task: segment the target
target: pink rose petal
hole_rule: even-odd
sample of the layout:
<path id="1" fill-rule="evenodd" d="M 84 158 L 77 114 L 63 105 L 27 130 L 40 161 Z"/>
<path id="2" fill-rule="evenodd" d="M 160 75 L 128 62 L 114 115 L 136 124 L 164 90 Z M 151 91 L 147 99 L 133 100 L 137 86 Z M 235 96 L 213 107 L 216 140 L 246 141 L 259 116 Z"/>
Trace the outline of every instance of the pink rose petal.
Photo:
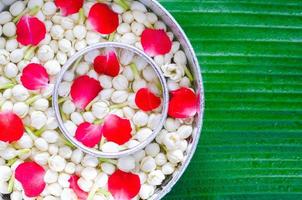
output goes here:
<path id="1" fill-rule="evenodd" d="M 87 122 L 83 122 L 78 126 L 75 134 L 75 138 L 79 141 L 83 143 L 85 146 L 89 147 L 93 147 L 100 142 L 102 135 L 102 126 L 100 125 L 95 125 Z"/>
<path id="2" fill-rule="evenodd" d="M 139 193 L 141 185 L 139 176 L 135 174 L 129 172 L 129 173 L 121 171 L 122 170 L 117 170 L 109 177 L 108 182 L 108 189 L 110 193 L 111 193 L 115 200 L 130 200 L 136 196 Z"/>
<path id="3" fill-rule="evenodd" d="M 49 75 L 48 75 L 46 70 L 42 65 L 35 63 L 30 63 L 24 68 L 20 79 L 21 79 L 22 85 L 26 88 L 30 90 L 34 90 L 41 89 L 47 86 L 49 82 Z"/>
<path id="4" fill-rule="evenodd" d="M 172 45 L 172 43 L 166 32 L 163 30 L 161 30 L 151 29 L 148 28 L 144 30 L 141 37 L 141 43 L 145 52 L 150 56 L 163 55 L 169 53 L 171 49 Z"/>
<path id="5" fill-rule="evenodd" d="M 81 8 L 82 8 L 84 1 L 85 0 L 55 0 L 55 4 L 59 9 L 60 7 L 61 12 L 63 16 L 67 16 L 76 13 L 78 13 Z"/>
<path id="6" fill-rule="evenodd" d="M 88 193 L 83 191 L 78 185 L 78 182 L 77 184 L 79 177 L 76 175 L 72 175 L 69 180 L 70 186 L 70 188 L 74 191 L 78 198 L 78 200 L 86 200 L 88 196 Z"/>
<path id="7" fill-rule="evenodd" d="M 44 23 L 37 18 L 36 17 L 28 16 L 23 16 L 19 21 L 16 26 L 17 41 L 23 45 L 37 45 L 41 42 L 40 41 L 44 39 L 46 34 L 46 28 Z"/>
<path id="8" fill-rule="evenodd" d="M 142 88 L 138 90 L 135 97 L 135 102 L 136 104 L 141 110 L 146 111 L 150 111 L 154 109 L 155 109 L 160 106 L 161 102 L 161 101 L 160 97 L 159 97 L 154 94 L 147 88 Z"/>
<path id="9" fill-rule="evenodd" d="M 23 136 L 24 132 L 24 126 L 22 121 L 19 116 L 12 112 L 0 112 L 0 141 L 8 142 L 10 143 L 18 140 Z"/>
<path id="10" fill-rule="evenodd" d="M 171 92 L 171 96 L 169 104 L 168 115 L 175 118 L 185 118 L 192 117 L 197 113 L 198 105 L 198 98 L 196 95 L 192 90 L 188 88 L 183 87 L 181 88 Z"/>
<path id="11" fill-rule="evenodd" d="M 107 4 L 101 3 L 95 3 L 91 8 L 88 15 L 88 19 L 93 28 L 98 32 L 102 34 L 109 34 L 115 31 L 117 28 L 119 24 L 119 21 L 118 14 L 113 11 L 112 10 Z"/>
<path id="12" fill-rule="evenodd" d="M 85 109 L 85 108 L 98 94 L 102 89 L 102 88 L 99 81 L 86 75 L 82 75 L 84 76 L 80 76 L 75 79 L 71 87 L 71 95 L 73 103 L 79 108 L 81 109 Z"/>
<path id="13" fill-rule="evenodd" d="M 103 74 L 114 77 L 118 75 L 120 70 L 120 64 L 116 54 L 114 51 L 109 51 L 104 54 L 105 55 L 100 55 L 95 58 L 93 63 L 94 69 L 97 73 L 102 74 Z"/>
<path id="14" fill-rule="evenodd" d="M 109 141 L 114 142 L 120 145 L 121 145 L 129 141 L 132 136 L 131 137 L 131 132 L 132 130 L 130 122 L 128 119 L 124 119 L 116 115 L 112 114 L 111 114 L 106 117 L 103 125 L 102 132 L 103 136 Z"/>
<path id="15" fill-rule="evenodd" d="M 36 197 L 40 195 L 43 191 L 46 185 L 44 181 L 44 179 L 45 171 L 43 167 L 34 162 L 24 162 L 17 167 L 15 173 L 15 177 L 22 185 L 25 193 L 27 197 Z"/>

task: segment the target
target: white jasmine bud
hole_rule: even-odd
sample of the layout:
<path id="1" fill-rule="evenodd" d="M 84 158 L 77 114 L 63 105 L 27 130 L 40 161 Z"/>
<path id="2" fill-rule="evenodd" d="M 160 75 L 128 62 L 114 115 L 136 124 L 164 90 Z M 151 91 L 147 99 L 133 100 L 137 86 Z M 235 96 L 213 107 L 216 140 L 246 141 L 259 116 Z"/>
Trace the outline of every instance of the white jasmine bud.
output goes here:
<path id="1" fill-rule="evenodd" d="M 167 84 L 169 91 L 173 91 L 179 89 L 179 87 L 178 83 L 170 79 L 168 79 Z"/>
<path id="2" fill-rule="evenodd" d="M 42 10 L 43 14 L 47 16 L 50 16 L 55 14 L 57 9 L 56 4 L 55 6 L 54 2 L 47 2 L 43 5 Z M 66 19 L 62 20 L 65 21 L 65 20 Z"/>
<path id="3" fill-rule="evenodd" d="M 183 152 L 179 149 L 175 149 L 177 150 L 168 151 L 167 156 L 167 157 L 169 161 L 170 162 L 176 164 L 183 161 L 184 157 Z"/>
<path id="4" fill-rule="evenodd" d="M 112 89 L 103 89 L 99 94 L 100 99 L 104 101 L 110 100 L 111 97 L 113 92 L 114 92 L 114 89 L 110 88 Z"/>
<path id="5" fill-rule="evenodd" d="M 133 157 L 134 157 L 136 162 L 140 162 L 145 156 L 146 155 L 144 150 L 141 150 L 139 151 L 134 154 L 133 153 Z"/>
<path id="6" fill-rule="evenodd" d="M 41 151 L 47 151 L 48 149 L 48 143 L 42 138 L 37 138 L 34 142 L 36 147 Z"/>
<path id="7" fill-rule="evenodd" d="M 92 105 L 92 112 L 95 117 L 99 119 L 103 119 L 109 112 L 110 110 L 108 104 L 108 103 L 101 101 L 102 102 L 97 102 Z"/>
<path id="8" fill-rule="evenodd" d="M 75 43 L 75 49 L 79 51 L 80 50 L 86 47 L 87 45 L 86 40 L 82 39 L 84 40 L 80 40 Z"/>
<path id="9" fill-rule="evenodd" d="M 59 96 L 64 97 L 68 96 L 69 93 L 71 88 L 71 82 L 69 82 L 63 81 L 65 82 L 61 82 L 60 86 L 59 84 L 58 92 Z"/>
<path id="10" fill-rule="evenodd" d="M 61 26 L 66 30 L 72 30 L 73 26 L 74 28 L 74 24 L 73 20 L 67 17 L 65 18 L 63 18 L 65 19 L 61 21 Z M 69 40 L 71 39 L 66 38 Z M 72 31 L 71 33 L 73 34 Z"/>
<path id="11" fill-rule="evenodd" d="M 48 162 L 50 169 L 53 169 L 51 170 L 59 172 L 63 171 L 66 165 L 66 163 L 65 159 L 60 156 L 56 155 L 51 157 L 50 157 L 48 161 Z"/>
<path id="12" fill-rule="evenodd" d="M 70 184 L 69 181 L 70 177 L 71 176 L 65 173 L 61 173 L 58 178 L 58 182 L 60 186 L 64 188 L 68 188 Z"/>
<path id="13" fill-rule="evenodd" d="M 31 126 L 38 130 L 39 129 L 40 129 L 46 124 L 47 120 L 47 118 L 43 112 L 39 111 L 33 111 L 30 115 L 31 122 Z"/>
<path id="14" fill-rule="evenodd" d="M 0 24 L 2 25 L 7 23 L 11 21 L 12 20 L 12 16 L 10 12 L 6 11 L 2 11 L 0 14 Z"/>
<path id="15" fill-rule="evenodd" d="M 88 63 L 84 62 L 80 62 L 82 63 L 79 63 L 78 67 L 76 69 L 76 73 L 80 75 L 84 75 L 88 72 L 90 67 Z"/>
<path id="16" fill-rule="evenodd" d="M 74 41 L 75 39 L 74 34 L 73 36 L 73 31 L 71 30 L 66 30 L 64 34 L 64 36 L 67 40 Z"/>
<path id="17" fill-rule="evenodd" d="M 67 146 L 64 146 L 59 149 L 59 154 L 62 158 L 67 159 L 69 159 L 72 155 L 72 149 L 71 148 Z"/>
<path id="18" fill-rule="evenodd" d="M 69 120 L 65 122 L 64 121 L 64 125 L 68 132 L 73 136 L 74 136 L 76 131 L 77 127 L 72 121 Z"/>
<path id="19" fill-rule="evenodd" d="M 114 91 L 112 94 L 111 98 L 112 102 L 117 103 L 122 103 L 126 101 L 128 97 L 128 92 L 126 91 L 121 90 L 119 91 Z"/>
<path id="20" fill-rule="evenodd" d="M 63 104 L 62 106 L 62 110 L 64 113 L 69 115 L 70 114 L 74 112 L 76 108 L 74 104 L 71 100 L 66 100 Z"/>
<path id="21" fill-rule="evenodd" d="M 149 117 L 147 127 L 153 130 L 157 127 L 159 123 L 161 118 L 161 114 L 154 114 L 152 113 Z"/>
<path id="22" fill-rule="evenodd" d="M 164 74 L 164 76 L 168 77 L 172 80 L 176 81 L 180 81 L 181 79 L 184 75 L 184 69 L 181 65 L 171 64 L 165 64 L 167 65 L 162 65 L 161 68 Z"/>
<path id="23" fill-rule="evenodd" d="M 76 167 L 74 163 L 70 162 L 66 164 L 65 169 L 64 171 L 69 174 L 73 174 L 75 171 Z"/>
<path id="24" fill-rule="evenodd" d="M 127 78 L 128 81 L 133 81 L 134 79 L 134 75 L 130 67 L 129 66 L 125 66 L 127 67 L 124 67 L 123 72 L 122 71 L 123 76 Z"/>
<path id="25" fill-rule="evenodd" d="M 188 77 L 183 77 L 179 83 L 180 86 L 183 87 L 191 87 L 191 82 Z"/>
<path id="26" fill-rule="evenodd" d="M 157 76 L 153 69 L 150 67 L 145 67 L 147 68 L 143 69 L 142 73 L 145 80 L 149 81 L 149 82 L 153 81 L 157 79 Z"/>
<path id="27" fill-rule="evenodd" d="M 136 11 L 147 12 L 147 9 L 145 5 L 140 2 L 136 1 L 133 1 L 131 4 L 130 9 L 133 11 L 138 10 Z"/>
<path id="28" fill-rule="evenodd" d="M 166 162 L 167 164 L 167 159 L 165 155 L 166 154 L 160 153 L 156 155 L 155 160 L 155 161 L 158 166 L 161 166 L 165 164 Z"/>
<path id="29" fill-rule="evenodd" d="M 61 194 L 61 199 L 68 200 L 77 200 L 78 198 L 75 193 L 74 193 L 72 189 L 68 188 L 63 188 L 63 190 Z M 45 200 L 45 199 L 46 198 L 42 199 Z"/>
<path id="30" fill-rule="evenodd" d="M 132 119 L 135 113 L 135 112 L 132 108 L 128 107 L 123 107 L 122 109 L 125 117 L 128 119 Z"/>
<path id="31" fill-rule="evenodd" d="M 8 181 L 10 178 L 12 174 L 12 169 L 11 171 L 10 167 L 6 166 L 0 166 L 0 172 L 1 170 L 0 176 L 0 180 L 3 181 Z"/>
<path id="32" fill-rule="evenodd" d="M 96 50 L 92 50 L 94 51 L 91 51 L 84 55 L 84 60 L 89 63 L 93 63 L 94 59 L 99 55 L 100 55 L 100 51 Z"/>
<path id="33" fill-rule="evenodd" d="M 118 33 L 122 35 L 123 34 L 128 33 L 126 32 L 130 32 L 131 29 L 129 24 L 127 23 L 122 23 L 118 26 L 117 31 Z"/>
<path id="34" fill-rule="evenodd" d="M 10 101 L 6 101 L 2 104 L 1 109 L 1 111 L 5 112 L 6 111 L 12 111 L 13 109 L 13 103 Z"/>
<path id="35" fill-rule="evenodd" d="M 61 186 L 57 183 L 53 183 L 49 185 L 48 185 L 47 189 L 50 194 L 54 196 L 59 197 L 61 195 L 62 191 L 62 190 Z"/>
<path id="36" fill-rule="evenodd" d="M 97 176 L 98 173 L 96 169 L 92 167 L 87 167 L 83 169 L 81 173 L 81 176 L 87 180 L 94 180 Z"/>
<path id="37" fill-rule="evenodd" d="M 10 198 L 12 200 L 22 200 L 23 198 L 22 197 L 22 193 L 18 191 L 15 191 L 11 193 Z"/>
<path id="38" fill-rule="evenodd" d="M 73 31 L 74 37 L 80 40 L 84 39 L 86 37 L 86 33 L 87 31 L 85 27 L 86 26 L 80 25 L 76 25 L 73 29 Z"/>
<path id="39" fill-rule="evenodd" d="M 16 33 L 16 26 L 13 22 L 9 22 L 5 24 L 4 24 L 2 28 L 2 31 L 5 36 L 10 37 L 14 36 Z"/>
<path id="40" fill-rule="evenodd" d="M 157 15 L 153 14 L 155 13 L 149 12 L 147 13 L 146 14 L 147 20 L 152 24 L 154 24 L 157 20 L 158 22 L 158 18 Z"/>
<path id="41" fill-rule="evenodd" d="M 1 157 L 6 160 L 9 160 L 13 158 L 17 155 L 17 153 L 15 149 L 10 147 L 7 147 L 7 148 L 1 151 L 0 152 L 0 157 Z"/>
<path id="42" fill-rule="evenodd" d="M 9 63 L 10 57 L 9 52 L 3 49 L 0 49 L 0 65 L 5 65 Z"/>
<path id="43" fill-rule="evenodd" d="M 146 154 L 149 156 L 155 157 L 160 151 L 160 148 L 158 144 L 156 143 L 151 143 L 147 145 L 145 149 Z"/>
<path id="44" fill-rule="evenodd" d="M 141 185 L 141 187 L 139 193 L 140 198 L 144 199 L 148 199 L 154 194 L 155 190 L 154 186 L 152 186 L 148 184 L 145 184 Z"/>
<path id="45" fill-rule="evenodd" d="M 107 142 L 101 146 L 101 150 L 104 152 L 112 153 L 119 152 L 119 145 L 113 142 Z"/>
<path id="46" fill-rule="evenodd" d="M 50 34 L 53 39 L 58 40 L 62 39 L 64 35 L 64 29 L 59 25 L 56 25 L 52 26 L 52 27 L 50 31 Z"/>
<path id="47" fill-rule="evenodd" d="M 177 130 L 177 133 L 181 139 L 186 139 L 190 136 L 191 136 L 193 130 L 192 127 L 193 126 L 183 125 Z"/>
<path id="48" fill-rule="evenodd" d="M 71 161 L 76 164 L 79 164 L 81 161 L 84 155 L 82 151 L 78 149 L 77 149 L 72 152 Z"/>
<path id="49" fill-rule="evenodd" d="M 138 131 L 137 132 L 135 136 L 134 136 L 138 141 L 142 142 L 144 141 L 153 133 L 151 129 L 147 128 L 142 128 Z"/>
<path id="50" fill-rule="evenodd" d="M 100 42 L 101 37 L 100 34 L 97 33 L 93 31 L 88 31 L 86 35 L 86 43 L 89 45 L 94 44 Z"/>
<path id="51" fill-rule="evenodd" d="M 113 164 L 104 162 L 105 163 L 101 163 L 101 167 L 102 171 L 109 175 L 113 174 L 115 171 L 115 166 Z"/>
<path id="52" fill-rule="evenodd" d="M 123 43 L 130 44 L 134 44 L 136 41 L 136 35 L 130 32 L 129 33 L 125 33 L 121 38 L 120 41 Z"/>
<path id="53" fill-rule="evenodd" d="M 56 119 L 54 118 L 56 117 L 48 117 L 47 122 L 45 126 L 46 129 L 53 130 L 57 128 L 58 128 L 58 123 Z"/>
<path id="54" fill-rule="evenodd" d="M 132 119 L 134 124 L 139 127 L 145 126 L 148 122 L 148 114 L 144 113 L 146 112 L 141 111 L 137 111 L 133 117 L 133 119 Z"/>
<path id="55" fill-rule="evenodd" d="M 163 29 L 165 32 L 167 30 L 167 26 L 166 28 L 165 22 L 164 24 L 162 21 L 157 21 L 156 23 L 155 21 L 154 28 L 157 29 Z"/>
<path id="56" fill-rule="evenodd" d="M 54 52 L 57 52 L 58 50 L 58 42 L 55 40 L 51 40 L 51 43 L 50 41 L 49 45 Z"/>
<path id="57" fill-rule="evenodd" d="M 13 112 L 17 114 L 18 116 L 23 117 L 27 114 L 29 110 L 29 106 L 26 103 L 22 102 L 16 102 L 13 106 Z"/>
<path id="58" fill-rule="evenodd" d="M 40 165 L 47 165 L 48 159 L 50 156 L 47 152 L 41 152 L 43 153 L 39 153 L 35 155 L 34 156 L 34 161 Z"/>
<path id="59" fill-rule="evenodd" d="M 100 84 L 101 82 L 102 87 L 107 89 L 112 88 L 112 77 L 105 75 L 100 75 L 99 78 Z"/>
<path id="60" fill-rule="evenodd" d="M 79 187 L 84 191 L 87 192 L 89 192 L 92 187 L 93 183 L 91 180 L 87 180 L 82 177 L 80 179 L 79 177 L 78 183 L 77 181 Z"/>
<path id="61" fill-rule="evenodd" d="M 37 6 L 38 7 L 42 7 L 43 3 L 43 0 L 29 0 L 28 3 L 28 5 L 27 5 L 29 9 L 33 8 Z"/>
<path id="62" fill-rule="evenodd" d="M 44 66 L 45 67 L 48 74 L 51 75 L 55 75 L 60 72 L 61 68 L 61 66 L 57 60 L 50 60 L 46 62 Z"/>
<path id="63" fill-rule="evenodd" d="M 1 179 L 0 184 L 0 193 L 5 194 L 9 194 L 8 187 L 8 183 L 6 181 L 2 181 Z"/>
<path id="64" fill-rule="evenodd" d="M 156 185 L 161 185 L 164 179 L 165 179 L 165 175 L 163 174 L 161 170 L 157 170 L 150 172 L 150 174 L 148 176 L 147 182 L 151 185 L 158 186 Z"/>
<path id="65" fill-rule="evenodd" d="M 150 157 L 152 156 L 148 156 L 144 158 L 143 158 L 140 165 L 141 170 L 145 172 L 150 172 L 156 169 L 156 164 L 154 158 Z"/>
<path id="66" fill-rule="evenodd" d="M 41 99 L 36 100 L 33 104 L 34 109 L 37 110 L 41 111 L 45 111 L 47 110 L 49 106 L 49 102 L 48 100 L 44 98 L 39 98 Z"/>
<path id="67" fill-rule="evenodd" d="M 54 144 L 50 144 L 49 147 L 48 152 L 52 155 L 56 155 L 58 152 L 58 146 Z"/>
<path id="68" fill-rule="evenodd" d="M 84 167 L 96 167 L 98 164 L 99 163 L 97 158 L 93 156 L 87 155 L 86 155 L 81 162 Z"/>
<path id="69" fill-rule="evenodd" d="M 47 170 L 44 176 L 44 181 L 49 184 L 54 183 L 56 182 L 58 177 L 58 173 L 55 171 L 48 169 L 50 170 Z"/>
<path id="70" fill-rule="evenodd" d="M 23 49 L 16 49 L 12 51 L 10 55 L 10 58 L 11 62 L 16 63 L 20 62 L 23 58 L 24 57 L 24 53 Z"/>
<path id="71" fill-rule="evenodd" d="M 6 41 L 5 48 L 7 51 L 11 52 L 16 49 L 17 49 L 18 45 L 18 43 L 16 39 L 10 39 Z M 2 29 L 1 30 L 2 32 Z"/>
<path id="72" fill-rule="evenodd" d="M 83 117 L 86 122 L 88 122 L 93 123 L 95 120 L 96 119 L 92 112 L 85 112 L 84 114 L 83 112 Z"/>
<path id="73" fill-rule="evenodd" d="M 127 172 L 128 172 L 134 169 L 135 167 L 135 159 L 131 156 L 125 156 L 127 157 L 122 157 L 118 159 L 117 167 L 121 170 Z"/>
<path id="74" fill-rule="evenodd" d="M 119 76 L 114 77 L 112 81 L 112 83 L 113 87 L 117 90 L 126 90 L 128 87 L 128 81 L 126 77 L 122 75 L 117 75 Z"/>
<path id="75" fill-rule="evenodd" d="M 162 170 L 163 174 L 168 175 L 172 174 L 175 170 L 175 165 L 169 162 L 168 162 L 162 166 Z"/>
<path id="76" fill-rule="evenodd" d="M 42 89 L 41 94 L 44 98 L 47 98 L 51 96 L 54 88 L 54 84 L 49 84 L 44 88 Z"/>
<path id="77" fill-rule="evenodd" d="M 174 55 L 174 59 L 173 59 L 176 64 L 181 66 L 185 66 L 187 63 L 187 61 L 185 53 L 181 50 L 177 51 Z"/>
<path id="78" fill-rule="evenodd" d="M 172 132 L 172 131 L 176 131 L 180 125 L 179 121 L 172 118 L 167 118 L 165 122 L 164 126 L 166 130 Z"/>
<path id="79" fill-rule="evenodd" d="M 84 120 L 81 114 L 77 112 L 73 112 L 70 116 L 71 119 L 73 123 L 76 123 L 74 124 L 78 125 L 84 122 Z"/>
<path id="80" fill-rule="evenodd" d="M 20 1 L 18 1 L 14 3 L 10 6 L 9 10 L 10 12 L 13 16 L 18 16 L 25 8 L 24 2 Z"/>
<path id="81" fill-rule="evenodd" d="M 18 140 L 16 144 L 21 148 L 26 149 L 32 148 L 33 144 L 33 142 L 31 138 L 27 134 L 23 134 L 23 136 Z"/>
<path id="82" fill-rule="evenodd" d="M 2 37 L 0 37 L 0 49 L 5 49 L 6 44 L 6 40 Z M 2 35 L 2 26 L 0 26 L 1 27 L 0 30 L 1 28 L 0 33 L 1 33 L 0 36 Z"/>
<path id="83" fill-rule="evenodd" d="M 134 92 L 136 92 L 140 89 L 142 88 L 146 88 L 147 86 L 147 84 L 145 80 L 141 79 L 137 79 L 133 81 L 132 88 Z"/>
<path id="84" fill-rule="evenodd" d="M 175 132 L 168 132 L 168 134 L 167 132 L 163 138 L 163 143 L 167 148 L 167 149 L 171 150 L 169 149 L 174 149 L 178 148 L 178 146 L 180 143 L 180 139 L 179 135 Z"/>
<path id="85" fill-rule="evenodd" d="M 144 27 L 143 23 L 133 22 L 131 25 L 131 30 L 136 36 L 140 36 L 144 30 L 145 29 L 145 25 Z"/>
<path id="86" fill-rule="evenodd" d="M 73 72 L 71 71 L 66 71 L 63 77 L 63 80 L 66 81 L 71 81 L 69 82 L 73 81 L 73 80 L 75 76 Z M 64 54 L 66 57 L 67 58 L 66 54 Z"/>
<path id="87" fill-rule="evenodd" d="M 58 43 L 58 46 L 61 51 L 67 53 L 70 49 L 72 46 L 71 42 L 69 40 L 65 39 L 61 39 Z"/>

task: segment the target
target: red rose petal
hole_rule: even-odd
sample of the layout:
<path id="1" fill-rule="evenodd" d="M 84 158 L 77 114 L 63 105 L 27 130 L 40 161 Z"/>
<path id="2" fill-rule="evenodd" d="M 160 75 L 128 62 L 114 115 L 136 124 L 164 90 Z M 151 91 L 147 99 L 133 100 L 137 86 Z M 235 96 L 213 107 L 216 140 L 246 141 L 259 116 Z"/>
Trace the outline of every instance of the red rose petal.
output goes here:
<path id="1" fill-rule="evenodd" d="M 129 200 L 133 198 L 139 193 L 141 185 L 140 183 L 140 179 L 138 175 L 131 173 L 127 173 L 120 170 L 117 170 L 109 177 L 108 182 L 108 189 L 109 191 L 113 196 L 115 200 Z"/>
<path id="2" fill-rule="evenodd" d="M 84 76 L 80 76 L 75 79 L 71 87 L 71 95 L 73 103 L 79 108 L 81 109 L 85 109 L 85 108 L 98 94 L 102 89 L 102 88 L 99 81 L 86 75 L 82 75 Z"/>
<path id="3" fill-rule="evenodd" d="M 60 8 L 62 15 L 65 16 L 73 14 L 79 12 L 79 11 L 82 7 L 84 2 L 84 0 L 55 0 L 55 5 L 59 8 Z"/>
<path id="4" fill-rule="evenodd" d="M 109 141 L 114 142 L 120 145 L 121 145 L 129 141 L 132 136 L 131 135 L 132 128 L 131 127 L 130 121 L 127 119 L 120 118 L 119 116 L 112 114 L 111 114 L 106 117 L 103 125 L 102 132 L 103 136 Z"/>
<path id="5" fill-rule="evenodd" d="M 42 65 L 35 63 L 30 63 L 24 68 L 20 79 L 21 79 L 22 85 L 26 88 L 30 90 L 34 90 L 41 89 L 47 86 L 49 81 L 49 77 L 46 70 Z"/>
<path id="6" fill-rule="evenodd" d="M 96 125 L 86 122 L 82 122 L 77 128 L 75 135 L 75 137 L 78 141 L 82 142 L 85 146 L 89 147 L 93 147 L 100 142 L 102 134 L 102 126 L 98 125 Z"/>
<path id="7" fill-rule="evenodd" d="M 17 167 L 15 173 L 15 177 L 22 185 L 25 193 L 27 197 L 36 197 L 40 195 L 43 191 L 46 185 L 44 181 L 44 179 L 45 171 L 43 167 L 34 162 L 24 162 Z"/>
<path id="8" fill-rule="evenodd" d="M 120 70 L 120 64 L 116 54 L 114 51 L 109 51 L 102 55 L 97 56 L 94 60 L 93 66 L 95 71 L 100 74 L 103 74 L 114 77 L 118 75 Z"/>
<path id="9" fill-rule="evenodd" d="M 157 108 L 161 104 L 161 100 L 160 97 L 159 97 L 154 94 L 147 88 L 142 88 L 138 90 L 135 97 L 135 102 L 136 104 L 141 110 L 146 111 L 150 111 Z"/>
<path id="10" fill-rule="evenodd" d="M 101 3 L 95 3 L 91 8 L 88 15 L 88 19 L 93 28 L 98 32 L 102 34 L 109 34 L 115 31 L 117 28 L 119 24 L 119 21 L 118 14 L 113 11 L 112 10 L 107 4 Z"/>
<path id="11" fill-rule="evenodd" d="M 150 56 L 163 55 L 170 52 L 172 45 L 172 43 L 166 32 L 163 30 L 161 30 L 149 29 L 148 28 L 144 30 L 141 37 L 141 43 L 145 52 Z"/>
<path id="12" fill-rule="evenodd" d="M 183 87 L 181 88 L 171 92 L 171 96 L 169 104 L 168 115 L 175 118 L 185 118 L 192 117 L 196 114 L 198 107 L 198 98 L 194 92 L 191 89 Z"/>
<path id="13" fill-rule="evenodd" d="M 72 175 L 69 180 L 70 186 L 70 188 L 74 191 L 78 198 L 78 200 L 86 200 L 88 196 L 88 193 L 83 191 L 78 185 L 78 182 L 77 184 L 79 177 L 76 175 Z"/>
<path id="14" fill-rule="evenodd" d="M 23 16 L 19 21 L 16 26 L 17 41 L 23 45 L 37 45 L 41 42 L 40 41 L 44 39 L 46 34 L 46 28 L 44 23 L 37 18 L 35 17 L 27 16 Z"/>
<path id="15" fill-rule="evenodd" d="M 13 142 L 18 140 L 23 136 L 24 132 L 24 126 L 22 121 L 19 117 L 19 116 L 12 112 L 0 112 L 0 141 L 9 142 Z"/>

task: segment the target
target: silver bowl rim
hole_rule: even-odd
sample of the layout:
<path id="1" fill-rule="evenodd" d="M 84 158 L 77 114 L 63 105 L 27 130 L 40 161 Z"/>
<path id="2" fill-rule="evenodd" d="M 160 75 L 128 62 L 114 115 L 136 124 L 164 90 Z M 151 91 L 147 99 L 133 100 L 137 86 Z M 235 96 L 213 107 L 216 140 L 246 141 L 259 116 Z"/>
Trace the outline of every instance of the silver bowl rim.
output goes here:
<path id="1" fill-rule="evenodd" d="M 105 158 L 118 158 L 123 157 L 134 154 L 144 148 L 153 141 L 158 134 L 161 130 L 164 124 L 167 117 L 168 110 L 169 96 L 166 80 L 160 69 L 150 56 L 141 50 L 131 45 L 125 44 L 118 42 L 101 42 L 89 46 L 79 51 L 69 58 L 62 68 L 59 74 L 57 75 L 53 91 L 52 98 L 52 104 L 56 119 L 58 123 L 60 129 L 64 135 L 71 143 L 84 152 L 96 157 Z M 91 51 L 98 50 L 104 48 L 117 48 L 129 51 L 142 58 L 150 65 L 155 72 L 159 80 L 162 87 L 162 97 L 163 101 L 162 103 L 161 118 L 158 124 L 149 137 L 145 140 L 139 144 L 131 148 L 117 152 L 105 152 L 88 147 L 83 144 L 77 140 L 72 136 L 66 128 L 63 121 L 61 116 L 60 111 L 58 100 L 58 91 L 64 75 L 67 70 L 81 57 Z"/>

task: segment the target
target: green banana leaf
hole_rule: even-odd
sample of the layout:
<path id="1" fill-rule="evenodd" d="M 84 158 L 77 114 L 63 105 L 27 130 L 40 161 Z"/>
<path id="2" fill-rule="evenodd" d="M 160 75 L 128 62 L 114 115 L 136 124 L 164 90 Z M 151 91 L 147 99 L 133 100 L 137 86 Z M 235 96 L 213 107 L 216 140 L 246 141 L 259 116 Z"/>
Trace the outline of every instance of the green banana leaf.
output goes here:
<path id="1" fill-rule="evenodd" d="M 186 32 L 198 56 L 204 80 L 206 108 L 202 136 L 196 153 L 188 169 L 169 195 L 165 197 L 169 200 L 196 200 L 200 199 L 231 200 L 265 199 L 284 200 L 302 200 L 302 0 L 160 0 L 161 4 L 170 11 Z"/>

